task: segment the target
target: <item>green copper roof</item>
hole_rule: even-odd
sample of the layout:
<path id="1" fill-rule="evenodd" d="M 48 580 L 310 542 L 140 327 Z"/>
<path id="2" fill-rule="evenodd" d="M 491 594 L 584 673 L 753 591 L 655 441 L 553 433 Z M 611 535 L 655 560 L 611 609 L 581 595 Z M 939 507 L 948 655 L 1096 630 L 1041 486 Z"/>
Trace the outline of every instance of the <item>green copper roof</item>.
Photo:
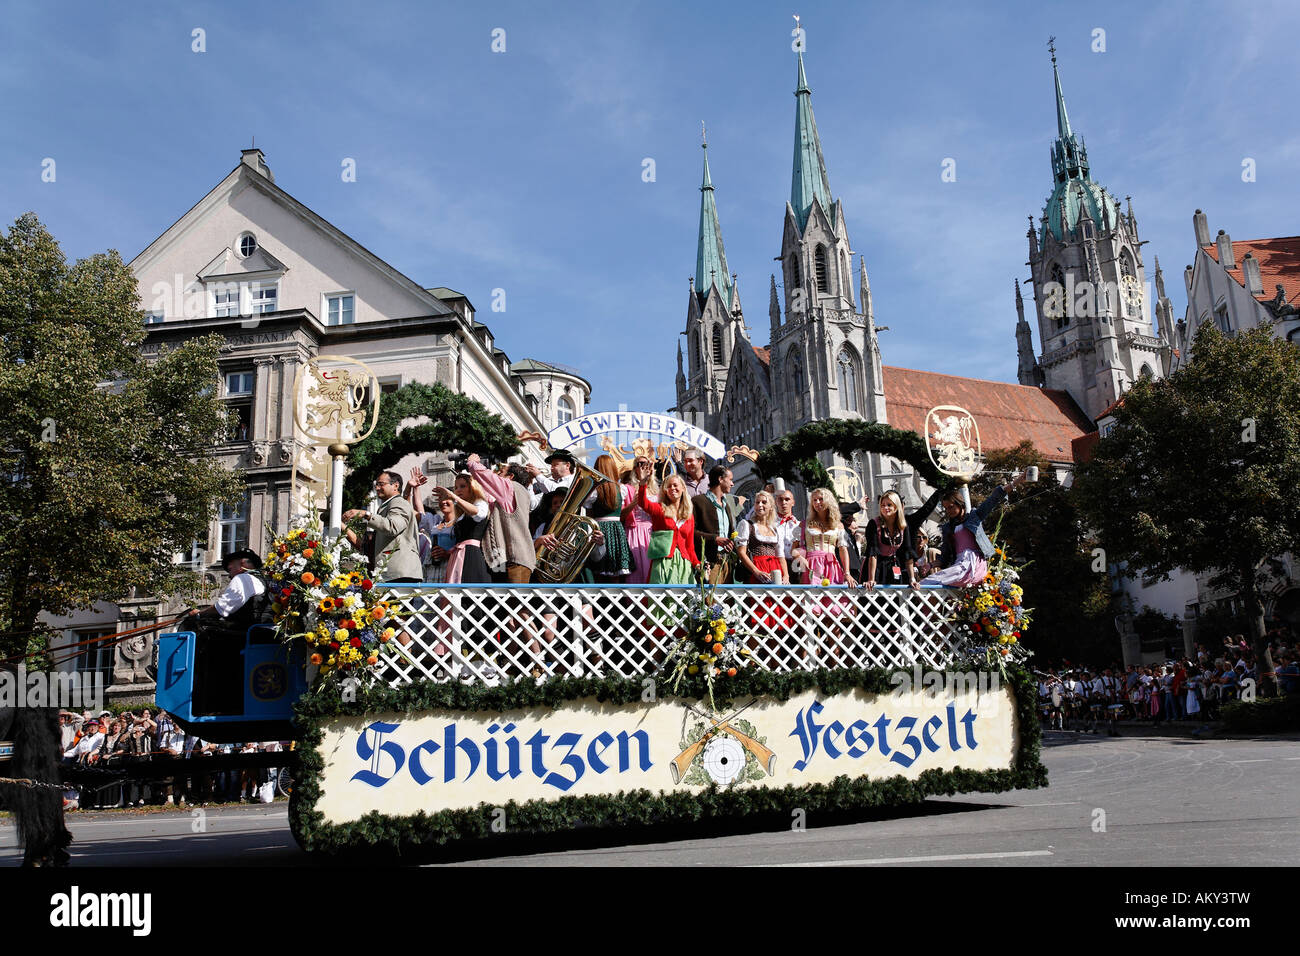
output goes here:
<path id="1" fill-rule="evenodd" d="M 832 211 L 831 191 L 811 103 L 811 92 L 807 82 L 801 51 L 798 55 L 798 86 L 796 92 L 796 119 L 791 197 L 790 201 L 801 231 L 805 228 L 808 214 L 814 198 L 818 199 L 829 216 Z"/>
<path id="2" fill-rule="evenodd" d="M 711 284 L 716 285 L 726 307 L 731 308 L 731 280 L 727 265 L 711 180 L 707 154 L 707 143 L 703 143 L 704 156 L 697 254 L 695 287 L 702 300 L 706 298 Z"/>
<path id="3" fill-rule="evenodd" d="M 1044 210 L 1044 225 L 1041 238 L 1044 242 L 1049 231 L 1058 241 L 1063 241 L 1066 234 L 1074 231 L 1085 210 L 1100 229 L 1105 220 L 1112 226 L 1117 222 L 1119 211 L 1118 203 L 1098 184 L 1092 181 L 1085 143 L 1071 129 L 1054 51 L 1052 55 L 1058 135 L 1052 147 L 1051 154 L 1054 186 Z"/>

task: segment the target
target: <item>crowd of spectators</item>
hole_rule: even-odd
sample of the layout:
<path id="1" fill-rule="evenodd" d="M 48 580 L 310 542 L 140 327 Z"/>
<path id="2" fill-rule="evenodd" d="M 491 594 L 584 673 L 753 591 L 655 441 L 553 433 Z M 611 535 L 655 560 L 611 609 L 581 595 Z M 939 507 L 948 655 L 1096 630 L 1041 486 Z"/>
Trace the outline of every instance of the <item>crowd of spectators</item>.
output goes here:
<path id="1" fill-rule="evenodd" d="M 1117 721 L 1149 721 L 1153 727 L 1169 721 L 1207 721 L 1219 719 L 1224 705 L 1254 691 L 1265 677 L 1276 677 L 1279 694 L 1300 694 L 1300 644 L 1280 631 L 1270 633 L 1270 651 L 1274 667 L 1272 674 L 1261 673 L 1260 663 L 1243 635 L 1230 636 L 1213 652 L 1198 643 L 1194 655 L 1160 664 L 1123 666 L 1116 662 L 1107 667 L 1052 666 L 1037 672 L 1040 715 L 1045 726 L 1056 729 L 1084 726 L 1095 730 L 1104 726 L 1114 735 Z"/>
<path id="2" fill-rule="evenodd" d="M 59 718 L 63 764 L 112 770 L 146 762 L 173 761 L 177 773 L 148 780 L 127 779 L 98 784 L 83 784 L 64 793 L 67 808 L 101 809 L 155 805 L 204 806 L 209 803 L 266 801 L 266 785 L 273 785 L 277 768 L 241 769 L 202 772 L 202 759 L 213 754 L 280 752 L 286 748 L 281 742 L 253 742 L 238 744 L 214 744 L 182 731 L 167 713 L 144 708 L 137 711 L 125 710 L 116 715 L 105 709 L 99 713 L 60 711 Z"/>

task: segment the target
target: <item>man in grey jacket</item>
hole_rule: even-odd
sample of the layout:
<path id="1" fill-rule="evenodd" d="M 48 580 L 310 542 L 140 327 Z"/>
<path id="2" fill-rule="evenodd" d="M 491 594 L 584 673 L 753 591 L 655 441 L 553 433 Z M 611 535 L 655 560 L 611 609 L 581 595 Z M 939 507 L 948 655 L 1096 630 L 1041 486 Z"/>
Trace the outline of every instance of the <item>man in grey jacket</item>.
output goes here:
<path id="1" fill-rule="evenodd" d="M 421 583 L 423 577 L 417 539 L 418 523 L 412 507 L 402 496 L 402 478 L 397 472 L 385 471 L 376 479 L 374 487 L 380 503 L 376 511 L 353 509 L 343 513 L 343 521 L 348 522 L 359 516 L 363 517 L 365 526 L 375 533 L 375 552 L 377 565 L 387 557 L 387 563 L 383 572 L 377 579 L 380 584 Z M 355 533 L 348 531 L 349 540 L 356 544 Z"/>

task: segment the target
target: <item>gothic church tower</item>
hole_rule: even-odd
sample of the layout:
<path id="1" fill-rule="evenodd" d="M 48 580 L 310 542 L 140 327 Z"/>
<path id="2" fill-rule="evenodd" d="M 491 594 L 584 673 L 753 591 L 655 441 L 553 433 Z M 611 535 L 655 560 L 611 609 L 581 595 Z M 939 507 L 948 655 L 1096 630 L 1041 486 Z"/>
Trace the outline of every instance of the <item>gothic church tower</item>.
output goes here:
<path id="1" fill-rule="evenodd" d="M 733 352 L 745 340 L 743 317 L 735 278 L 729 274 L 714 195 L 705 140 L 695 275 L 690 284 L 685 335 L 688 374 L 683 371 L 681 349 L 679 343 L 676 409 L 683 419 L 694 423 L 708 431 L 714 430 L 725 393 Z"/>
<path id="2" fill-rule="evenodd" d="M 784 297 L 772 296 L 771 313 L 770 371 L 775 435 L 787 434 L 808 421 L 839 417 L 857 417 L 884 422 L 885 414 L 880 358 L 864 262 L 860 268 L 861 313 L 854 306 L 851 250 L 841 201 L 833 199 L 812 107 L 802 52 L 798 53 L 794 150 L 790 198 L 785 207 L 780 258 Z"/>
<path id="3" fill-rule="evenodd" d="M 1092 179 L 1084 140 L 1074 133 L 1069 123 L 1054 48 L 1052 52 L 1058 135 L 1050 153 L 1054 185 L 1036 230 L 1032 221 L 1027 235 L 1041 355 L 1034 358 L 1031 335 L 1017 288 L 1019 379 L 1021 385 L 1039 385 L 1067 391 L 1090 418 L 1096 418 L 1142 374 L 1163 377 L 1168 368 L 1171 347 L 1165 338 L 1153 334 L 1137 225 L 1131 205 L 1122 213 L 1117 199 Z"/>

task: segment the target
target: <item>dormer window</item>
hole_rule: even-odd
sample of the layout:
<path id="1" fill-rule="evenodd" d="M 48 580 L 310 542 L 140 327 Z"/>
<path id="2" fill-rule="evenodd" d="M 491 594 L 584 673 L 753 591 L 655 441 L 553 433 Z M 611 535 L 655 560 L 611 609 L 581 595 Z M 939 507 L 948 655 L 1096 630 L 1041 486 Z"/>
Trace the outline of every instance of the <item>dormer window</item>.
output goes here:
<path id="1" fill-rule="evenodd" d="M 250 233 L 243 233 L 237 241 L 236 247 L 241 258 L 247 258 L 257 251 L 258 245 L 256 237 Z"/>

